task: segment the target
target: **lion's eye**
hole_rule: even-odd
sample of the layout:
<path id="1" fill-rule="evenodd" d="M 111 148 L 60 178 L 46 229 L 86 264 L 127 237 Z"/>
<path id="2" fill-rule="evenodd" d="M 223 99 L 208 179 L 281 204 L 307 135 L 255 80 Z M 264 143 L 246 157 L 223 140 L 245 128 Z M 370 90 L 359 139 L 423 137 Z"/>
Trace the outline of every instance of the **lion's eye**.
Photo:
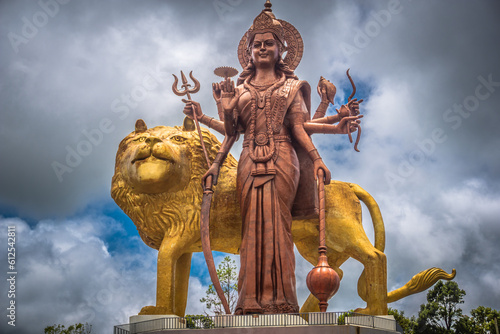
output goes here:
<path id="1" fill-rule="evenodd" d="M 181 136 L 175 135 L 177 136 L 173 136 L 169 139 L 177 143 L 184 143 L 187 139 Z"/>
<path id="2" fill-rule="evenodd" d="M 138 138 L 133 139 L 135 140 L 133 141 L 140 142 L 144 142 L 146 139 L 146 137 L 142 136 Z"/>

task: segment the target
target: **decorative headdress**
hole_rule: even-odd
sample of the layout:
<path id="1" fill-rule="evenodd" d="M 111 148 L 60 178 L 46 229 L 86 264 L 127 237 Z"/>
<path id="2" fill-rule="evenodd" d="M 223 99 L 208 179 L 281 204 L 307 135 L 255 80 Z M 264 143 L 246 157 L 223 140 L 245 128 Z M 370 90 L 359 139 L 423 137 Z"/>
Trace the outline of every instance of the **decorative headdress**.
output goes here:
<path id="1" fill-rule="evenodd" d="M 303 52 L 303 41 L 300 34 L 294 26 L 284 20 L 276 19 L 271 9 L 272 5 L 270 1 L 267 0 L 265 4 L 265 9 L 254 19 L 253 24 L 241 39 L 238 48 L 238 57 L 241 65 L 244 69 L 249 62 L 250 56 L 247 51 L 248 46 L 248 42 L 252 40 L 255 35 L 270 32 L 276 36 L 283 46 L 286 53 L 286 55 L 283 60 L 293 71 L 296 68 L 300 62 Z"/>

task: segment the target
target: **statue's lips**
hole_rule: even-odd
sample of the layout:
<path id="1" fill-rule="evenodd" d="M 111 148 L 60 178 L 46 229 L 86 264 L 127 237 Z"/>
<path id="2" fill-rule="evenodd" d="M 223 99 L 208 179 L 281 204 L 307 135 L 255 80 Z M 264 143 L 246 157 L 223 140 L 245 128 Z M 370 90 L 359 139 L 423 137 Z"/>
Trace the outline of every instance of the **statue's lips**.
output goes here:
<path id="1" fill-rule="evenodd" d="M 152 155 L 147 155 L 149 156 L 141 157 L 140 156 L 133 159 L 131 163 L 133 164 L 137 162 L 142 163 L 146 163 L 151 162 L 153 163 L 159 161 L 165 162 L 169 162 L 169 159 L 168 159 L 164 157 L 160 157 Z"/>

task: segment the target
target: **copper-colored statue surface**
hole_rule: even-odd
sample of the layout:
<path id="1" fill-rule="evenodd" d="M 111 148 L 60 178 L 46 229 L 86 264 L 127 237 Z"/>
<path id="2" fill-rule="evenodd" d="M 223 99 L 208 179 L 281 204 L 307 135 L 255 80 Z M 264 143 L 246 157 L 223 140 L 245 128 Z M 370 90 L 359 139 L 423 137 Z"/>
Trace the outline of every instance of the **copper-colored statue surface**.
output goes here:
<path id="1" fill-rule="evenodd" d="M 303 43 L 298 32 L 286 35 L 285 26 L 290 32 L 295 30 L 292 26 L 276 19 L 268 2 L 265 9 L 256 18 L 240 44 L 240 59 L 247 62 L 237 82 L 237 88 L 229 78 L 220 83 L 221 100 L 224 116 L 225 143 L 233 143 L 238 133 L 243 133 L 243 149 L 238 163 L 237 187 L 242 223 L 242 244 L 240 250 L 240 271 L 238 283 L 239 295 L 235 314 L 260 313 L 293 313 L 299 311 L 296 294 L 295 261 L 293 254 L 292 215 L 303 216 L 315 216 L 316 210 L 314 179 L 321 169 L 326 183 L 330 183 L 330 172 L 319 155 L 304 127 L 304 123 L 310 119 L 310 88 L 306 82 L 298 80 L 291 67 L 297 67 L 301 55 L 297 52 L 297 45 Z M 221 163 L 231 148 L 229 144 L 222 147 L 204 179 L 211 178 L 216 185 Z M 330 126 L 331 133 L 347 133 L 356 131 L 358 123 L 353 121 L 361 116 L 345 117 L 339 124 Z M 185 110 L 187 114 L 196 118 L 196 112 Z M 280 56 L 288 50 L 285 60 Z M 201 112 L 201 107 L 195 106 L 196 111 Z M 300 181 L 303 189 L 298 191 Z M 187 109 L 193 108 L 191 103 Z"/>
<path id="2" fill-rule="evenodd" d="M 375 315 L 387 313 L 387 304 L 411 294 L 425 290 L 439 279 L 454 278 L 437 267 L 421 272 L 402 288 L 388 293 L 383 221 L 377 205 L 371 196 L 357 185 L 330 180 L 330 173 L 309 136 L 314 133 L 347 134 L 352 143 L 352 133 L 357 131 L 356 151 L 360 136 L 359 102 L 355 97 L 355 84 L 347 72 L 353 91 L 347 104 L 340 107 L 335 115 L 325 117 L 328 104 L 333 103 L 336 87 L 323 77 L 317 88 L 322 100 L 311 120 L 310 85 L 298 79 L 294 72 L 301 59 L 304 46 L 299 33 L 291 24 L 275 18 L 268 0 L 264 10 L 258 15 L 238 46 L 238 56 L 243 68 L 235 84 L 230 78 L 238 71 L 224 66 L 214 72 L 225 79 L 212 85 L 220 120 L 205 116 L 199 103 L 192 101 L 190 93 L 198 92 L 200 85 L 190 73 L 196 88 L 191 88 L 182 72 L 183 90 L 177 88 L 177 76 L 173 88 L 176 95 L 188 95 L 184 112 L 187 116 L 183 127 L 156 127 L 149 130 L 141 119 L 136 124 L 136 130 L 123 140 L 118 151 L 112 189 L 112 197 L 135 223 L 144 242 L 159 251 L 156 306 L 143 307 L 140 314 L 175 314 L 183 316 L 185 311 L 191 255 L 203 249 L 212 279 L 217 290 L 217 279 L 210 249 L 240 255 L 239 296 L 235 314 L 299 312 L 296 292 L 294 243 L 302 256 L 317 266 L 308 279 L 312 291 L 320 300 L 311 295 L 302 307 L 301 312 L 325 310 L 327 301 L 337 289 L 342 273 L 339 266 L 352 256 L 366 267 L 358 282 L 358 293 L 367 305 L 356 312 Z M 371 244 L 362 227 L 360 200 L 366 203 L 372 217 L 375 233 L 375 245 Z M 238 163 L 228 152 L 241 135 L 243 148 Z M 199 128 L 198 121 L 226 136 L 221 144 L 208 130 Z"/>

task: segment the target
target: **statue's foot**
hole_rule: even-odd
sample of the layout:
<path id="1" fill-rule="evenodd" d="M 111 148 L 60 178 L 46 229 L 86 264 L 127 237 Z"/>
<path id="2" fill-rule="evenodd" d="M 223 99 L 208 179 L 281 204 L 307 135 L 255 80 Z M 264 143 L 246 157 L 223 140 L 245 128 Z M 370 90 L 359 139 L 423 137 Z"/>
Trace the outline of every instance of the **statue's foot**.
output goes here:
<path id="1" fill-rule="evenodd" d="M 174 314 L 173 310 L 170 309 L 166 307 L 148 306 L 144 306 L 139 313 L 139 315 L 170 315 Z"/>

